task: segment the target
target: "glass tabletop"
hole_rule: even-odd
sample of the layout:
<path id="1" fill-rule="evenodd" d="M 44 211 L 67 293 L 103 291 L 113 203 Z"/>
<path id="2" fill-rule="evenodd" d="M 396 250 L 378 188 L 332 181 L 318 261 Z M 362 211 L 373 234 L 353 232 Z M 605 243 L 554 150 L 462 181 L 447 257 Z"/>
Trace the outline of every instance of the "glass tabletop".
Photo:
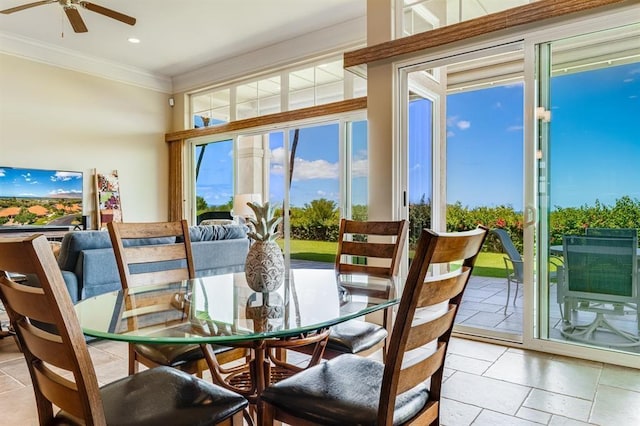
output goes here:
<path id="1" fill-rule="evenodd" d="M 103 294 L 80 301 L 74 306 L 85 335 L 106 339 L 140 343 L 220 343 L 293 336 L 331 326 L 399 303 L 395 280 L 362 275 L 336 274 L 334 270 L 294 269 L 278 290 L 270 293 L 256 293 L 247 286 L 244 273 L 210 276 L 166 284 L 137 287 Z"/>

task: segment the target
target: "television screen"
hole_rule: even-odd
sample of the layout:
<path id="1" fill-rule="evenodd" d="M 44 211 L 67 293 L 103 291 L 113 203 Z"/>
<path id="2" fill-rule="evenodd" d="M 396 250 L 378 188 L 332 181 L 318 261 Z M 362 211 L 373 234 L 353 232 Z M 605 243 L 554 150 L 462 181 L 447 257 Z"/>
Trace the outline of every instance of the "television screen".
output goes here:
<path id="1" fill-rule="evenodd" d="M 6 167 L 0 166 L 0 226 L 54 226 L 69 227 L 78 225 L 82 222 L 83 205 L 83 172 Z"/>

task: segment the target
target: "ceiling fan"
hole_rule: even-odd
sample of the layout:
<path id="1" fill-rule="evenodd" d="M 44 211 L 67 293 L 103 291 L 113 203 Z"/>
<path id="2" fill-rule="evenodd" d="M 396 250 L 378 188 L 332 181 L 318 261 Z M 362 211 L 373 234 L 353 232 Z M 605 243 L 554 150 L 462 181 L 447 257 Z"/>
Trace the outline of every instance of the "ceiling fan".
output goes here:
<path id="1" fill-rule="evenodd" d="M 82 33 L 88 31 L 86 26 L 78 10 L 78 6 L 130 25 L 135 25 L 137 19 L 132 17 L 90 2 L 82 0 L 43 0 L 38 2 L 29 3 L 0 11 L 3 14 L 9 14 L 34 7 L 52 3 L 58 3 L 62 6 L 67 17 L 73 29 L 77 33 Z"/>

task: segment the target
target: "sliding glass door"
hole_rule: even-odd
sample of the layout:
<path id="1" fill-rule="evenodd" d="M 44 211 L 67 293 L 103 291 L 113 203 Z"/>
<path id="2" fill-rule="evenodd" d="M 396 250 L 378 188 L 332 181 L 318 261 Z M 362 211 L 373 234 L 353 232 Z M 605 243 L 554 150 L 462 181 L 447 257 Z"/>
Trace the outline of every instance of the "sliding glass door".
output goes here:
<path id="1" fill-rule="evenodd" d="M 640 107 L 640 24 L 541 43 L 537 48 L 538 80 L 540 84 L 538 92 L 540 237 L 539 242 L 539 258 L 542 337 L 554 341 L 640 354 L 638 275 L 638 231 L 640 227 L 640 128 L 638 124 Z"/>
<path id="2" fill-rule="evenodd" d="M 407 191 L 406 202 L 410 227 L 410 251 L 422 227 L 451 232 L 471 229 L 480 224 L 505 232 L 508 241 L 504 241 L 491 234 L 478 260 L 456 319 L 456 329 L 461 332 L 517 341 L 522 341 L 524 303 L 523 248 L 523 163 L 524 149 L 523 126 L 523 54 L 521 44 L 516 44 L 414 65 L 400 71 L 404 94 L 402 129 L 406 139 L 406 147 L 400 157 L 404 160 Z M 510 259 L 505 242 L 511 243 L 519 259 Z"/>

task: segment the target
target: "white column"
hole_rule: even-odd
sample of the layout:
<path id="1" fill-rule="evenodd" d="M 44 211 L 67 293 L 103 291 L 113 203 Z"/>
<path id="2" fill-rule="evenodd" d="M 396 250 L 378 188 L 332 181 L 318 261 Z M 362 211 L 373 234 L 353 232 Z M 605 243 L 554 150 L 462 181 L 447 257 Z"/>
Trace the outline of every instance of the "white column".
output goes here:
<path id="1" fill-rule="evenodd" d="M 255 193 L 263 194 L 263 158 L 265 154 L 261 134 L 254 136 L 241 136 L 238 138 L 237 163 L 237 183 L 236 194 Z"/>
<path id="2" fill-rule="evenodd" d="M 394 99 L 392 65 L 388 63 L 382 64 L 368 64 L 367 79 L 367 92 L 368 102 L 367 109 L 369 144 L 369 220 L 389 220 L 394 219 L 393 180 L 394 172 L 393 145 L 394 141 L 393 124 L 393 103 Z M 391 40 L 394 33 L 394 0 L 367 0 L 367 40 L 369 46 Z"/>

